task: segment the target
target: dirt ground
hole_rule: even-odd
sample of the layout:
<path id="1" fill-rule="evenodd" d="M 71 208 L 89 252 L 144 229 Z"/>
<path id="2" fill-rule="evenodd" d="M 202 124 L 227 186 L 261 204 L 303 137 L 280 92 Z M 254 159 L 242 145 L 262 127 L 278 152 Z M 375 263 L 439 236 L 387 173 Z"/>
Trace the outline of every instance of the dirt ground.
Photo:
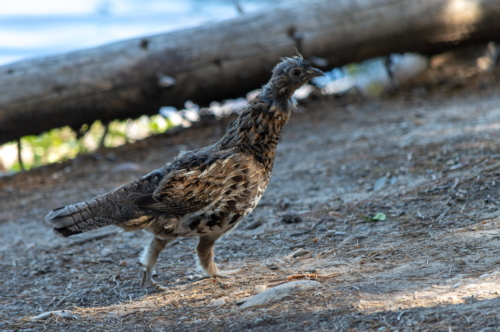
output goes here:
<path id="1" fill-rule="evenodd" d="M 149 235 L 140 232 L 123 233 L 112 227 L 66 239 L 56 238 L 42 218 L 52 208 L 89 199 L 161 166 L 182 151 L 202 147 L 220 138 L 229 119 L 201 127 L 185 129 L 175 134 L 164 134 L 118 148 L 0 179 L 0 330 L 7 331 L 345 331 L 500 331 L 500 325 L 500 177 L 500 85 L 497 76 L 486 75 L 465 86 L 454 84 L 412 87 L 376 100 L 365 99 L 350 95 L 339 98 L 327 96 L 304 102 L 284 130 L 269 188 L 253 213 L 241 222 L 236 231 L 220 240 L 216 248 L 216 263 L 231 279 L 199 279 L 194 257 L 195 239 L 178 239 L 163 252 L 158 263 L 156 280 L 171 289 L 164 292 L 140 287 L 140 269 L 136 261 Z M 296 292 L 271 303 L 242 309 L 240 303 L 263 286 L 271 287 L 306 278 L 317 281 L 316 288 Z M 57 310 L 68 310 L 62 314 L 33 319 L 36 315 Z M 379 212 L 388 216 L 384 221 L 366 221 Z M 282 219 L 292 219 L 298 223 L 285 223 Z M 295 218 L 282 217 L 294 212 Z"/>

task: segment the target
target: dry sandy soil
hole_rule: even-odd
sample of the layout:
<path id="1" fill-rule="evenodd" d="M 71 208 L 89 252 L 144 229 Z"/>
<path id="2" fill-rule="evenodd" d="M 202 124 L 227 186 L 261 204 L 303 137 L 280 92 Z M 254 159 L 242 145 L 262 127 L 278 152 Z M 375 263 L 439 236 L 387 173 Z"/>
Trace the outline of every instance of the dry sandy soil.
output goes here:
<path id="1" fill-rule="evenodd" d="M 89 199 L 161 166 L 182 151 L 204 146 L 220 138 L 229 119 L 201 127 L 185 129 L 176 134 L 156 136 L 139 142 L 60 164 L 48 166 L 0 179 L 0 330 L 5 331 L 273 331 L 500 331 L 500 222 L 498 209 L 500 204 L 500 86 L 497 79 L 487 77 L 465 87 L 445 85 L 428 88 L 424 86 L 404 90 L 377 100 L 368 100 L 350 96 L 340 98 L 324 97 L 304 102 L 285 129 L 279 146 L 274 173 L 267 192 L 254 212 L 239 224 L 239 228 L 216 245 L 216 262 L 232 279 L 199 279 L 194 257 L 195 239 L 178 239 L 163 252 L 158 263 L 156 280 L 171 289 L 164 292 L 139 287 L 140 269 L 135 262 L 148 237 L 145 233 L 123 233 L 111 228 L 63 239 L 55 237 L 42 217 L 52 208 Z M 318 283 L 314 288 L 296 291 L 269 303 L 242 309 L 242 299 L 253 296 L 256 288 L 271 287 L 308 278 Z M 366 221 L 380 211 L 388 217 L 382 221 Z M 57 310 L 68 310 L 58 315 L 46 315 L 34 321 L 36 315 Z M 295 218 L 282 216 L 294 212 Z M 292 225 L 282 219 L 298 221 Z"/>

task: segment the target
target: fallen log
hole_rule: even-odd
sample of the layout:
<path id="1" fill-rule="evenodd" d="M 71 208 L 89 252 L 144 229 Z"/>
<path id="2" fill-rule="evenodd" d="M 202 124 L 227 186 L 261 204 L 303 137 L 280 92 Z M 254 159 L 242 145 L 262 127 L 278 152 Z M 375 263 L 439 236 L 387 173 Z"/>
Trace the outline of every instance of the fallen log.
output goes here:
<path id="1" fill-rule="evenodd" d="M 135 118 L 145 114 L 156 114 L 161 106 L 182 106 L 187 99 L 206 106 L 211 101 L 240 96 L 268 81 L 271 69 L 279 57 L 293 55 L 296 46 L 306 58 L 314 56 L 328 60 L 327 69 L 377 56 L 405 52 L 434 53 L 465 44 L 484 42 L 498 38 L 500 30 L 500 0 L 445 0 L 439 1 L 417 0 L 308 0 L 288 4 L 261 12 L 246 14 L 234 19 L 208 24 L 200 27 L 118 42 L 100 47 L 0 66 L 0 144 L 28 135 L 67 125 L 76 128 L 99 119 L 106 122 L 115 119 Z"/>

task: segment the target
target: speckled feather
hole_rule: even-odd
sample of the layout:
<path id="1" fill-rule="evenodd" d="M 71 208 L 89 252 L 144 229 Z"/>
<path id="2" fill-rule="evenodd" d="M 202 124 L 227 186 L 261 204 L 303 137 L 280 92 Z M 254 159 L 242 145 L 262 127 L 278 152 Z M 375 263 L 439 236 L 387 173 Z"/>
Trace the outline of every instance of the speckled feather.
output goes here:
<path id="1" fill-rule="evenodd" d="M 218 273 L 212 261 L 214 241 L 237 225 L 240 220 L 254 209 L 262 196 L 269 182 L 277 146 L 283 126 L 289 119 L 293 103 L 293 92 L 313 77 L 323 75 L 320 71 L 311 67 L 301 56 L 285 58 L 274 68 L 271 80 L 262 89 L 259 95 L 251 101 L 243 112 L 228 128 L 226 133 L 217 143 L 201 149 L 184 153 L 167 165 L 113 191 L 89 201 L 53 210 L 45 218 L 53 224 L 56 233 L 63 236 L 69 236 L 108 225 L 118 226 L 128 231 L 143 229 L 153 234 L 155 238 L 141 261 L 149 273 L 156 262 L 156 258 L 167 242 L 178 236 L 201 236 L 198 253 L 202 266 L 210 276 Z"/>

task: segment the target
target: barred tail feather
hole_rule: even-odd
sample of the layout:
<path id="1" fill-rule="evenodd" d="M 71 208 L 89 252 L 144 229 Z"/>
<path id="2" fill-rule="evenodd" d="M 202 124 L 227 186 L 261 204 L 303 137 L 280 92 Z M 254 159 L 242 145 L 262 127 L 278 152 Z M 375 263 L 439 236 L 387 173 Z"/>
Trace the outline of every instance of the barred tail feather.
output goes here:
<path id="1" fill-rule="evenodd" d="M 84 202 L 55 209 L 48 214 L 45 218 L 45 220 L 50 222 L 54 227 L 54 231 L 58 236 L 66 237 L 103 227 L 109 225 L 114 224 L 116 220 L 102 215 L 103 210 L 97 198 L 88 202 Z"/>

